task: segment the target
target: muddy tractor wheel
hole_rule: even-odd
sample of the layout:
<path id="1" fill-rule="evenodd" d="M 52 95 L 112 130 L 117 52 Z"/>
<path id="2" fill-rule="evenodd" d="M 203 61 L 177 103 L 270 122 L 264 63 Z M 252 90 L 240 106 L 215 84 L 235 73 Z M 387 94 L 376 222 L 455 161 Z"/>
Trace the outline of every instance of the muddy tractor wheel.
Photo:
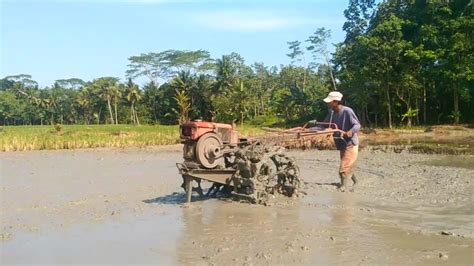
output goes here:
<path id="1" fill-rule="evenodd" d="M 233 182 L 237 193 L 247 195 L 252 203 L 266 204 L 272 195 L 281 194 L 290 197 L 297 195 L 300 185 L 299 170 L 293 158 L 286 155 L 283 147 L 275 146 L 266 146 L 262 144 L 260 145 L 243 147 L 235 153 L 235 158 L 232 164 L 232 168 L 238 169 L 237 173 L 233 176 Z"/>
<path id="2" fill-rule="evenodd" d="M 219 165 L 222 164 L 224 160 L 222 154 L 222 140 L 217 134 L 213 133 L 208 133 L 200 137 L 196 145 L 196 150 L 195 154 L 198 161 L 203 167 L 210 169 L 214 168 Z"/>

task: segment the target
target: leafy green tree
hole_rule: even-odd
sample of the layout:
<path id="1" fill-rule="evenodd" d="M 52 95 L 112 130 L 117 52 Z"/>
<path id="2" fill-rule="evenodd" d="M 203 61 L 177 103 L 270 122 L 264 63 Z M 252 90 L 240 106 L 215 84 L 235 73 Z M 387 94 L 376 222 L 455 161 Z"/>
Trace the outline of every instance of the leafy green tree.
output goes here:
<path id="1" fill-rule="evenodd" d="M 269 105 L 271 105 L 270 99 L 273 91 L 277 86 L 277 79 L 275 73 L 273 73 L 262 63 L 256 63 L 252 65 L 254 73 L 252 77 L 248 80 L 249 86 L 253 91 L 254 100 L 252 104 L 254 107 L 254 116 L 257 117 L 261 115 L 268 115 L 270 110 Z"/>
<path id="2" fill-rule="evenodd" d="M 460 121 L 464 116 L 451 117 L 452 113 L 461 113 L 463 109 L 469 110 L 473 86 L 472 68 L 473 64 L 472 53 L 473 12 L 472 1 L 463 0 L 457 1 L 445 1 L 441 0 L 427 1 L 392 0 L 384 1 L 375 6 L 373 1 L 351 0 L 345 14 L 348 19 L 343 28 L 347 32 L 345 41 L 337 46 L 335 61 L 341 83 L 340 87 L 349 93 L 347 98 L 355 100 L 358 108 L 364 112 L 363 117 L 366 121 L 372 114 L 376 124 L 380 117 L 379 112 L 386 113 L 385 125 L 391 126 L 397 119 L 401 122 L 408 118 L 404 114 L 417 109 L 422 110 L 422 120 L 425 124 L 430 121 L 439 123 L 446 118 Z M 418 121 L 418 112 L 412 121 Z"/>
<path id="3" fill-rule="evenodd" d="M 159 114 L 161 107 L 160 99 L 162 98 L 164 94 L 163 90 L 161 90 L 152 82 L 148 82 L 143 88 L 143 94 L 142 103 L 145 107 L 145 114 L 146 120 L 155 124 L 159 123 Z"/>
<path id="4" fill-rule="evenodd" d="M 215 108 L 216 116 L 219 121 L 223 121 L 230 122 L 238 120 L 243 123 L 245 119 L 250 117 L 251 103 L 250 99 L 251 97 L 251 92 L 242 80 L 238 79 L 237 78 L 231 86 L 217 95 L 214 99 L 214 104 Z"/>
<path id="5" fill-rule="evenodd" d="M 442 29 L 440 38 L 444 48 L 446 49 L 439 62 L 443 76 L 447 82 L 447 90 L 452 92 L 453 107 L 452 114 L 457 114 L 462 113 L 459 106 L 460 99 L 467 101 L 471 100 L 469 91 L 474 87 L 474 47 L 473 43 L 474 21 L 474 9 L 472 1 L 461 0 L 459 1 L 450 1 L 440 4 L 439 8 L 440 16 L 446 19 L 440 22 Z M 459 123 L 460 115 L 454 115 L 454 124 Z"/>
<path id="6" fill-rule="evenodd" d="M 349 4 L 348 8 L 344 11 L 344 15 L 347 20 L 343 25 L 343 29 L 346 33 L 344 44 L 349 44 L 355 41 L 357 37 L 366 33 L 370 21 L 373 17 L 375 13 L 374 6 L 375 8 L 375 0 L 349 0 Z"/>
<path id="7" fill-rule="evenodd" d="M 215 80 L 212 79 L 207 75 L 200 74 L 196 79 L 194 88 L 191 92 L 191 96 L 193 100 L 193 107 L 192 105 L 193 118 L 198 118 L 207 120 L 211 120 L 216 119 L 213 117 L 214 111 L 213 100 L 215 96 L 213 92 L 213 88 L 215 87 Z"/>
<path id="8" fill-rule="evenodd" d="M 301 42 L 297 40 L 293 41 L 291 41 L 287 42 L 288 46 L 289 50 L 290 48 L 290 53 L 286 55 L 291 58 L 291 64 L 293 65 L 296 63 L 301 63 L 303 60 L 303 66 L 305 66 L 305 62 L 304 53 L 301 49 Z"/>
<path id="9" fill-rule="evenodd" d="M 76 78 L 72 78 L 68 79 L 60 79 L 55 81 L 54 87 L 57 87 L 69 89 L 78 89 L 82 88 L 85 84 L 85 83 L 82 79 Z"/>
<path id="10" fill-rule="evenodd" d="M 130 62 L 128 66 L 128 70 L 126 72 L 126 76 L 133 79 L 144 76 L 148 78 L 150 82 L 153 82 L 154 84 L 158 84 L 158 78 L 164 78 L 168 75 L 169 67 L 168 58 L 168 54 L 165 50 L 165 52 L 155 53 L 149 53 L 143 54 L 136 56 L 132 56 L 128 58 Z"/>
<path id="11" fill-rule="evenodd" d="M 0 108 L 1 120 L 3 125 L 16 125 L 17 123 L 17 119 L 16 119 L 22 111 L 22 107 L 20 103 L 13 92 L 14 91 L 0 91 Z"/>
<path id="12" fill-rule="evenodd" d="M 15 75 L 7 76 L 3 79 L 6 81 L 9 81 L 13 86 L 18 85 L 20 85 L 17 87 L 23 88 L 23 89 L 28 87 L 29 88 L 38 87 L 38 83 L 32 79 L 32 76 L 27 74 L 18 74 L 20 75 Z"/>
<path id="13" fill-rule="evenodd" d="M 297 63 L 301 63 L 302 61 L 303 75 L 303 79 L 301 89 L 304 91 L 306 83 L 307 71 L 306 61 L 305 58 L 304 53 L 301 49 L 301 42 L 296 40 L 296 41 L 287 42 L 288 46 L 289 46 L 290 52 L 287 56 L 290 57 L 291 61 L 291 65 L 294 66 L 296 62 Z M 297 68 L 301 68 L 301 65 L 300 67 Z"/>
<path id="14" fill-rule="evenodd" d="M 410 106 L 406 113 L 402 115 L 402 122 L 406 117 L 407 121 L 407 127 L 411 127 L 412 125 L 412 120 L 417 114 L 419 110 L 417 109 L 412 109 Z"/>
<path id="15" fill-rule="evenodd" d="M 209 56 L 209 52 L 203 50 L 191 51 L 169 50 L 157 53 L 148 53 L 129 57 L 129 62 L 128 69 L 126 72 L 127 77 L 133 79 L 144 76 L 148 78 L 153 84 L 158 84 L 159 79 L 165 79 L 170 77 L 181 71 L 200 72 L 210 71 L 213 67 L 213 61 Z"/>
<path id="16" fill-rule="evenodd" d="M 208 51 L 201 50 L 193 51 L 170 50 L 166 51 L 168 56 L 169 65 L 171 69 L 171 74 L 184 73 L 188 72 L 191 73 L 200 73 L 209 71 L 213 69 L 214 62 L 215 61 L 211 59 Z"/>
<path id="17" fill-rule="evenodd" d="M 334 90 L 337 90 L 335 77 L 333 73 L 330 61 L 329 53 L 327 49 L 327 42 L 329 38 L 330 40 L 331 35 L 331 31 L 326 29 L 323 27 L 317 29 L 313 35 L 312 35 L 305 41 L 309 43 L 309 45 L 306 49 L 312 53 L 314 62 L 317 62 L 319 55 L 323 56 L 327 66 L 328 66 L 329 72 Z"/>

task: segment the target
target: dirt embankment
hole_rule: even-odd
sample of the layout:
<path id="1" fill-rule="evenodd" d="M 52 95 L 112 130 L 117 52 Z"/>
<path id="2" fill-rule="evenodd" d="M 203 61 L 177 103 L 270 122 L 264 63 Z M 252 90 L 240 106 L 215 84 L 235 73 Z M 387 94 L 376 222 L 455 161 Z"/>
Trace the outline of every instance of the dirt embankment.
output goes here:
<path id="1" fill-rule="evenodd" d="M 442 154 L 461 155 L 465 154 L 474 155 L 474 128 L 465 125 L 461 126 L 455 126 L 444 125 L 440 126 L 432 126 L 422 130 L 364 130 L 361 135 L 361 146 L 371 149 L 388 150 L 396 152 L 407 151 L 411 153 L 426 154 Z"/>
<path id="2" fill-rule="evenodd" d="M 361 183 L 352 193 L 341 193 L 336 191 L 338 156 L 337 151 L 291 151 L 301 169 L 305 195 L 294 199 L 275 198 L 271 206 L 251 205 L 224 199 L 208 199 L 194 196 L 192 205 L 182 205 L 184 196 L 175 163 L 182 160 L 180 146 L 162 148 L 18 152 L 0 154 L 1 224 L 1 263 L 130 263 L 199 264 L 383 264 L 392 263 L 473 265 L 473 195 L 474 155 L 448 155 L 412 154 L 403 149 L 397 153 L 389 150 L 362 149 L 356 170 Z"/>

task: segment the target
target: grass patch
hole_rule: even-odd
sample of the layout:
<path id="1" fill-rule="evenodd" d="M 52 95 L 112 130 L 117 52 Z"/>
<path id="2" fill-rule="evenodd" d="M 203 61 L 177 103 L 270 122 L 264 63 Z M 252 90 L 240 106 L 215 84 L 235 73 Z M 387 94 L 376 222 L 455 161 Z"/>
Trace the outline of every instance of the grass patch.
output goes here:
<path id="1" fill-rule="evenodd" d="M 261 128 L 257 126 L 249 125 L 243 124 L 245 125 L 237 125 L 237 131 L 239 132 L 239 136 L 242 137 L 251 137 L 264 135 L 266 132 L 261 129 Z"/>

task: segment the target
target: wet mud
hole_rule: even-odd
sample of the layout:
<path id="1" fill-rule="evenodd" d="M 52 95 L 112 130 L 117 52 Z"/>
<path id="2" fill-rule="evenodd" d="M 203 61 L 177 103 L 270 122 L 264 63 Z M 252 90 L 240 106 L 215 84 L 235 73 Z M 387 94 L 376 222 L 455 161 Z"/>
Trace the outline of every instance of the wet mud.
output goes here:
<path id="1" fill-rule="evenodd" d="M 0 261 L 1 265 L 22 263 L 49 264 L 76 263 L 144 263 L 204 265 L 214 264 L 249 265 L 274 264 L 390 264 L 473 265 L 474 214 L 472 198 L 473 193 L 474 155 L 460 155 L 412 154 L 405 150 L 395 151 L 371 149 L 361 149 L 356 170 L 360 182 L 353 192 L 337 192 L 338 151 L 290 151 L 299 166 L 303 192 L 297 198 L 275 197 L 268 206 L 243 203 L 227 198 L 204 198 L 194 194 L 192 204 L 183 204 L 185 197 L 175 163 L 182 160 L 181 145 L 163 148 L 17 152 L 0 153 L 0 191 L 1 195 L 0 230 Z"/>

